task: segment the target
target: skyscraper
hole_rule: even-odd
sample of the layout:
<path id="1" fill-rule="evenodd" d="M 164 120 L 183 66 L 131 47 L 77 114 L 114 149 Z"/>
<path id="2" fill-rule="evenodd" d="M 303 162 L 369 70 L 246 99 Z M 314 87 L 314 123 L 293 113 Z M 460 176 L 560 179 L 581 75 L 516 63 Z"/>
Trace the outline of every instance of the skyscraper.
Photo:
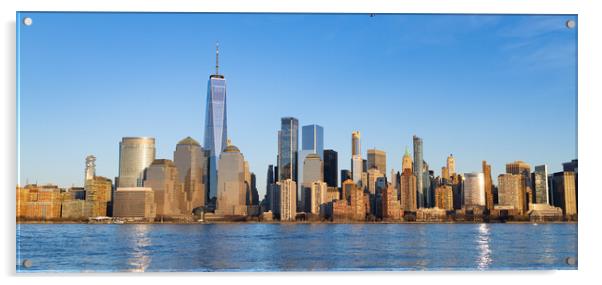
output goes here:
<path id="1" fill-rule="evenodd" d="M 493 185 L 491 173 L 491 166 L 487 164 L 486 160 L 482 160 L 482 165 L 484 177 L 485 196 L 486 208 L 489 210 L 493 210 L 494 208 L 493 189 Z"/>
<path id="2" fill-rule="evenodd" d="M 351 180 L 352 178 L 351 171 L 347 169 L 343 169 L 339 172 L 341 172 L 340 183 L 342 188 L 343 181 L 344 183 L 347 180 Z"/>
<path id="3" fill-rule="evenodd" d="M 147 176 L 144 181 L 144 187 L 152 188 L 154 195 L 154 200 L 156 204 L 156 215 L 161 216 L 171 216 L 180 215 L 191 211 L 188 200 L 187 202 L 186 194 L 182 188 L 182 185 L 179 181 L 178 169 L 172 161 L 167 159 L 155 159 L 148 168 L 147 172 Z"/>
<path id="4" fill-rule="evenodd" d="M 455 165 L 455 159 L 452 154 L 450 154 L 447 159 L 447 163 L 446 165 L 449 175 L 449 176 L 453 176 L 456 174 Z"/>
<path id="5" fill-rule="evenodd" d="M 324 175 L 324 182 L 326 182 L 329 187 L 338 187 L 338 155 L 336 151 L 329 149 L 323 151 Z"/>
<path id="6" fill-rule="evenodd" d="M 423 149 L 423 140 L 415 135 L 413 137 L 414 163 L 413 164 L 413 173 L 416 177 L 417 205 L 418 208 L 423 208 L 425 205 L 425 201 L 427 189 L 423 186 L 425 186 L 424 180 Z"/>
<path id="7" fill-rule="evenodd" d="M 514 161 L 514 162 L 506 164 L 506 173 L 512 174 L 516 174 L 521 175 L 521 182 L 523 189 L 524 194 L 526 195 L 525 200 L 526 209 L 528 209 L 528 204 L 533 202 L 533 196 L 531 178 L 531 173 L 529 164 L 522 161 Z"/>
<path id="8" fill-rule="evenodd" d="M 295 181 L 294 181 L 289 178 L 281 180 L 276 183 L 279 185 L 280 201 L 280 221 L 295 221 L 297 209 L 296 208 L 296 199 L 297 201 L 296 193 L 296 189 L 297 189 Z"/>
<path id="9" fill-rule="evenodd" d="M 245 186 L 245 163 L 243 155 L 235 145 L 228 144 L 220 156 L 218 175 L 218 189 L 215 213 L 219 215 L 247 215 L 247 209 L 246 205 L 247 199 L 247 190 Z"/>
<path id="10" fill-rule="evenodd" d="M 375 149 L 369 149 L 367 152 L 367 158 L 368 160 L 367 165 L 368 163 L 367 168 L 368 170 L 374 167 L 375 168 L 379 170 L 383 175 L 386 175 L 386 152 L 381 150 Z"/>
<path id="11" fill-rule="evenodd" d="M 356 184 L 360 182 L 362 174 L 365 170 L 363 166 L 363 160 L 361 156 L 360 131 L 352 131 L 352 148 L 351 169 L 352 179 Z"/>
<path id="12" fill-rule="evenodd" d="M 155 139 L 148 137 L 124 137 L 120 143 L 119 162 L 119 173 L 118 182 L 116 187 L 142 187 L 146 168 L 155 160 Z"/>
<path id="13" fill-rule="evenodd" d="M 278 150 L 278 182 L 286 179 L 290 179 L 296 182 L 298 181 L 297 174 L 298 142 L 298 119 L 291 117 L 285 117 L 281 119 L 281 130 L 279 131 Z"/>
<path id="14" fill-rule="evenodd" d="M 84 183 L 85 182 L 94 178 L 96 174 L 95 173 L 95 165 L 96 157 L 92 155 L 90 155 L 86 157 L 85 177 Z"/>
<path id="15" fill-rule="evenodd" d="M 358 131 L 353 131 L 352 134 L 352 156 L 356 155 L 360 155 L 361 157 L 361 151 L 360 136 L 360 132 Z"/>
<path id="16" fill-rule="evenodd" d="M 554 199 L 553 204 L 554 206 L 562 208 L 564 214 L 568 216 L 577 214 L 577 202 L 575 178 L 575 172 L 569 171 L 561 171 L 553 174 L 553 195 Z"/>
<path id="17" fill-rule="evenodd" d="M 174 163 L 178 171 L 178 181 L 183 184 L 183 189 L 186 194 L 188 200 L 191 204 L 192 209 L 199 207 L 205 206 L 208 197 L 206 189 L 207 189 L 206 180 L 207 159 L 205 156 L 205 152 L 198 142 L 190 137 L 187 137 L 179 141 L 174 152 Z"/>
<path id="18" fill-rule="evenodd" d="M 548 191 L 548 178 L 547 165 L 543 165 L 535 166 L 533 176 L 533 181 L 535 194 L 534 195 L 535 203 L 542 204 L 549 204 Z"/>
<path id="19" fill-rule="evenodd" d="M 301 207 L 300 209 L 306 212 L 310 211 L 311 206 L 307 198 L 311 196 L 311 192 L 308 193 L 306 192 L 311 191 L 311 186 L 313 182 L 323 182 L 323 164 L 320 158 L 320 156 L 314 153 L 311 153 L 304 159 L 303 164 L 303 173 L 301 189 L 303 190 L 297 193 L 301 193 Z"/>
<path id="20" fill-rule="evenodd" d="M 324 143 L 324 132 L 323 127 L 315 124 L 311 125 L 307 125 L 302 127 L 302 150 L 311 150 L 311 152 L 319 155 L 323 161 Z"/>
<path id="21" fill-rule="evenodd" d="M 522 176 L 518 174 L 502 174 L 498 176 L 498 204 L 501 206 L 512 206 L 519 215 L 521 215 L 526 211 L 525 198 L 525 194 L 524 189 L 522 182 Z"/>
<path id="22" fill-rule="evenodd" d="M 402 159 L 402 169 L 401 171 L 402 173 L 407 170 L 410 170 L 410 172 L 413 172 L 413 164 L 408 147 L 406 147 L 405 153 Z"/>
<path id="23" fill-rule="evenodd" d="M 217 192 L 217 179 L 218 159 L 222 151 L 226 146 L 227 134 L 227 112 L 226 81 L 224 76 L 219 74 L 219 60 L 218 62 L 219 50 L 216 45 L 216 72 L 209 77 L 207 94 L 205 120 L 204 147 L 209 154 L 208 159 L 208 163 L 209 167 L 208 172 L 209 197 L 212 198 L 216 196 Z"/>
<path id="24" fill-rule="evenodd" d="M 484 177 L 483 173 L 465 173 L 465 179 L 463 184 L 464 200 L 464 204 L 466 208 L 469 208 L 477 206 L 485 206 L 485 196 L 484 181 Z"/>

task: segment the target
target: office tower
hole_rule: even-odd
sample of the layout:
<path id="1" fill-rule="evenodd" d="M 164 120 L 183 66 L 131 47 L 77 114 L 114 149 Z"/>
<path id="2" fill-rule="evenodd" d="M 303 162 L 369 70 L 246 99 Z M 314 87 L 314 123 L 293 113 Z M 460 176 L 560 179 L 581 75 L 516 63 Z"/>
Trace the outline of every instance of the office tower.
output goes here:
<path id="1" fill-rule="evenodd" d="M 368 171 L 364 173 L 365 178 L 363 179 L 362 184 L 363 188 L 373 195 L 376 193 L 376 183 L 378 179 L 385 176 L 384 174 L 380 172 L 377 168 L 370 168 L 372 169 L 368 169 Z"/>
<path id="2" fill-rule="evenodd" d="M 404 211 L 408 211 L 415 212 L 417 209 L 417 180 L 415 174 L 414 176 L 411 169 L 407 169 L 400 175 L 400 195 L 401 205 Z"/>
<path id="3" fill-rule="evenodd" d="M 215 74 L 210 75 L 208 82 L 205 119 L 204 142 L 204 149 L 208 151 L 208 191 L 210 199 L 216 196 L 217 192 L 218 160 L 222 151 L 226 147 L 227 133 L 227 102 L 226 81 L 224 75 L 219 74 L 219 49 L 216 45 L 216 70 Z"/>
<path id="4" fill-rule="evenodd" d="M 353 131 L 352 134 L 352 156 L 358 155 L 361 156 L 361 149 L 360 136 L 360 132 L 358 131 Z"/>
<path id="5" fill-rule="evenodd" d="M 526 163 L 522 161 L 514 161 L 514 162 L 506 164 L 506 173 L 513 174 L 517 174 L 521 175 L 522 179 L 522 186 L 524 190 L 526 196 L 525 205 L 528 205 L 533 202 L 531 175 L 530 166 Z"/>
<path id="6" fill-rule="evenodd" d="M 269 164 L 267 173 L 266 182 L 266 193 L 267 209 L 272 211 L 273 212 L 271 201 L 272 201 L 272 196 L 271 198 L 272 193 L 271 189 L 271 185 L 275 183 L 274 178 L 274 169 L 273 165 Z"/>
<path id="7" fill-rule="evenodd" d="M 298 181 L 297 174 L 298 142 L 298 121 L 296 118 L 288 117 L 281 118 L 281 129 L 279 132 L 278 167 L 279 176 L 277 181 L 281 181 L 286 179 L 290 179 L 296 182 Z"/>
<path id="8" fill-rule="evenodd" d="M 577 173 L 578 169 L 578 160 L 576 159 L 572 160 L 570 162 L 562 163 L 563 167 L 563 171 L 568 171 Z"/>
<path id="9" fill-rule="evenodd" d="M 318 181 L 314 181 L 311 185 L 311 198 L 309 202 L 310 206 L 308 212 L 315 214 L 320 214 L 320 206 L 325 203 L 329 202 L 328 195 L 328 185 L 324 182 Z"/>
<path id="10" fill-rule="evenodd" d="M 247 199 L 247 191 L 245 181 L 245 161 L 243 156 L 239 149 L 228 141 L 225 149 L 223 150 L 218 163 L 218 180 L 217 178 L 218 190 L 215 214 L 219 215 L 247 215 L 247 209 L 246 205 Z"/>
<path id="11" fill-rule="evenodd" d="M 96 175 L 95 169 L 95 165 L 96 157 L 92 155 L 90 155 L 86 157 L 85 179 L 84 182 L 89 181 L 87 180 L 93 179 Z"/>
<path id="12" fill-rule="evenodd" d="M 205 152 L 198 142 L 190 137 L 186 137 L 178 142 L 173 155 L 174 159 L 174 163 L 178 171 L 178 181 L 183 185 L 183 189 L 186 194 L 187 200 L 190 204 L 191 209 L 205 206 L 208 198 L 206 189 L 209 186 L 205 184 L 206 180 L 207 159 L 205 156 Z"/>
<path id="13" fill-rule="evenodd" d="M 309 212 L 311 207 L 310 201 L 307 200 L 311 195 L 305 193 L 311 191 L 311 187 L 312 183 L 317 181 L 322 183 L 323 179 L 323 164 L 321 159 L 319 155 L 314 153 L 310 153 L 303 162 L 303 173 L 301 190 L 301 209 L 306 212 Z"/>
<path id="14" fill-rule="evenodd" d="M 535 166 L 532 180 L 533 180 L 535 196 L 534 194 L 534 203 L 543 204 L 549 204 L 548 193 L 548 178 L 547 165 L 543 165 Z"/>
<path id="15" fill-rule="evenodd" d="M 155 139 L 148 137 L 124 137 L 120 143 L 119 162 L 119 175 L 117 185 L 116 187 L 142 187 L 145 176 L 145 169 L 155 160 Z"/>
<path id="16" fill-rule="evenodd" d="M 451 186 L 449 185 L 441 185 L 436 188 L 435 193 L 435 207 L 437 208 L 444 209 L 449 211 L 454 209 L 453 200 L 453 191 Z"/>
<path id="17" fill-rule="evenodd" d="M 323 158 L 324 148 L 324 131 L 322 126 L 317 125 L 313 124 L 314 125 L 307 125 L 302 127 L 302 150 L 311 150 L 311 152 L 319 155 L 321 160 L 325 158 Z"/>
<path id="18" fill-rule="evenodd" d="M 447 159 L 447 163 L 446 166 L 448 170 L 448 172 L 450 176 L 454 176 L 456 174 L 455 165 L 455 159 L 453 156 L 453 154 L 450 154 Z"/>
<path id="19" fill-rule="evenodd" d="M 297 203 L 297 199 L 296 195 L 297 189 L 296 182 L 289 178 L 277 182 L 279 186 L 280 200 L 280 221 L 295 221 L 297 211 L 296 207 Z"/>
<path id="20" fill-rule="evenodd" d="M 483 173 L 465 173 L 464 178 L 463 188 L 464 196 L 464 205 L 466 209 L 470 208 L 484 206 L 486 205 L 485 198 L 485 194 L 484 177 Z"/>
<path id="21" fill-rule="evenodd" d="M 502 174 L 498 176 L 498 205 L 503 206 L 509 206 L 513 207 L 516 212 L 520 215 L 524 214 L 526 212 L 525 189 L 523 186 L 523 180 L 522 175 L 518 174 Z"/>
<path id="22" fill-rule="evenodd" d="M 399 200 L 397 199 L 397 195 L 394 186 L 389 184 L 390 185 L 385 185 L 385 191 L 382 195 L 382 218 L 385 220 L 400 220 L 402 216 L 402 207 Z"/>
<path id="23" fill-rule="evenodd" d="M 329 149 L 323 151 L 324 174 L 324 182 L 326 182 L 329 187 L 338 187 L 338 155 L 336 151 Z"/>
<path id="24" fill-rule="evenodd" d="M 85 201 L 92 203 L 92 212 L 89 216 L 107 216 L 107 207 L 108 203 L 112 201 L 112 181 L 107 178 L 99 176 L 95 176 L 92 178 L 87 180 L 84 187 L 85 191 Z"/>
<path id="25" fill-rule="evenodd" d="M 577 202 L 575 176 L 575 172 L 569 171 L 561 171 L 553 174 L 553 187 L 554 199 L 553 204 L 554 206 L 562 208 L 564 214 L 568 216 L 577 214 Z"/>
<path id="26" fill-rule="evenodd" d="M 156 216 L 174 216 L 183 214 L 187 214 L 192 211 L 189 204 L 186 194 L 179 179 L 178 169 L 172 161 L 167 159 L 157 159 L 147 168 L 147 176 L 144 182 L 144 187 L 148 187 L 152 189 L 154 193 L 154 197 L 156 205 Z"/>
<path id="27" fill-rule="evenodd" d="M 379 170 L 383 175 L 386 175 L 386 152 L 381 150 L 375 149 L 369 149 L 367 152 L 367 169 L 375 168 Z"/>
<path id="28" fill-rule="evenodd" d="M 457 209 L 462 209 L 464 201 L 463 198 L 463 181 L 464 179 L 461 174 L 457 174 L 454 176 L 450 177 L 452 189 L 454 197 L 454 209 L 459 210 Z"/>
<path id="29" fill-rule="evenodd" d="M 352 180 L 352 178 L 351 171 L 346 169 L 342 169 L 341 172 L 341 179 L 340 183 L 342 188 L 343 183 L 347 180 Z"/>
<path id="30" fill-rule="evenodd" d="M 279 217 L 280 215 L 280 184 L 277 182 L 268 185 L 269 201 L 270 209 L 274 215 Z"/>
<path id="31" fill-rule="evenodd" d="M 424 164 L 423 155 L 423 140 L 415 135 L 414 134 L 413 138 L 414 163 L 413 164 L 413 173 L 416 177 L 417 205 L 418 208 L 423 208 L 425 205 L 425 200 L 426 190 L 424 187 L 424 167 L 423 162 Z"/>
<path id="32" fill-rule="evenodd" d="M 154 199 L 154 194 L 152 189 L 148 187 L 121 187 L 116 189 L 113 210 L 113 215 L 114 217 L 143 219 L 149 221 L 153 221 L 156 216 L 156 205 Z"/>
<path id="33" fill-rule="evenodd" d="M 484 177 L 485 200 L 486 209 L 491 210 L 495 209 L 494 208 L 493 189 L 493 183 L 491 173 L 491 166 L 487 164 L 487 163 L 484 159 L 482 162 L 482 166 Z"/>
<path id="34" fill-rule="evenodd" d="M 413 165 L 412 158 L 409 151 L 408 147 L 406 147 L 405 152 L 402 158 L 402 168 L 401 173 L 402 173 L 407 170 L 410 170 L 410 172 L 413 172 Z"/>
<path id="35" fill-rule="evenodd" d="M 258 191 L 256 185 L 256 176 L 252 171 L 251 174 L 251 198 L 252 200 L 250 204 L 248 205 L 259 205 L 260 201 L 259 200 L 259 196 Z"/>
<path id="36" fill-rule="evenodd" d="M 449 182 L 450 177 L 449 172 L 447 167 L 442 167 L 441 170 L 441 177 L 443 181 L 443 183 L 447 183 L 448 180 Z"/>

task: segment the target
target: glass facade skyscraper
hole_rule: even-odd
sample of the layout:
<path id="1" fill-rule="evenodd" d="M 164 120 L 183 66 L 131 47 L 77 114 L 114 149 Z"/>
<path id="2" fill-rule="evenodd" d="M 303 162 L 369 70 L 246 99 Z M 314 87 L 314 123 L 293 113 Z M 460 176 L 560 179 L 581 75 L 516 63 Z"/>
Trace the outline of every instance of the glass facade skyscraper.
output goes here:
<path id="1" fill-rule="evenodd" d="M 417 205 L 418 208 L 423 208 L 425 205 L 425 192 L 423 178 L 424 180 L 423 169 L 423 143 L 422 139 L 414 135 L 413 138 L 414 164 L 413 162 L 413 172 L 416 177 Z"/>
<path id="2" fill-rule="evenodd" d="M 297 164 L 298 152 L 298 119 L 291 117 L 285 117 L 281 119 L 281 130 L 279 131 L 278 150 L 278 181 L 282 181 L 286 179 L 291 179 L 296 182 L 298 181 L 297 176 L 297 170 L 298 162 Z"/>
<path id="3" fill-rule="evenodd" d="M 310 150 L 314 153 L 319 155 L 322 160 L 324 159 L 323 155 L 324 147 L 324 131 L 322 126 L 317 125 L 313 124 L 314 125 L 307 125 L 302 127 L 302 150 Z"/>
<path id="4" fill-rule="evenodd" d="M 326 182 L 329 187 L 338 187 L 338 154 L 335 150 L 328 149 L 323 152 L 324 161 L 323 159 L 324 165 L 324 182 Z"/>
<path id="5" fill-rule="evenodd" d="M 542 204 L 549 204 L 548 193 L 548 176 L 547 165 L 543 165 L 535 166 L 533 176 L 533 180 L 535 193 L 534 197 L 535 203 Z"/>
<path id="6" fill-rule="evenodd" d="M 210 76 L 208 83 L 206 107 L 204 142 L 204 149 L 209 152 L 208 161 L 209 166 L 208 173 L 209 198 L 216 197 L 217 189 L 217 170 L 219 157 L 223 149 L 226 145 L 227 135 L 227 115 L 226 92 L 226 81 L 224 76 L 218 73 L 218 50 L 216 50 L 216 73 Z"/>
<path id="7" fill-rule="evenodd" d="M 124 137 L 119 144 L 119 175 L 117 183 L 117 187 L 142 187 L 146 168 L 151 165 L 151 164 L 155 158 L 155 139 L 150 137 Z"/>

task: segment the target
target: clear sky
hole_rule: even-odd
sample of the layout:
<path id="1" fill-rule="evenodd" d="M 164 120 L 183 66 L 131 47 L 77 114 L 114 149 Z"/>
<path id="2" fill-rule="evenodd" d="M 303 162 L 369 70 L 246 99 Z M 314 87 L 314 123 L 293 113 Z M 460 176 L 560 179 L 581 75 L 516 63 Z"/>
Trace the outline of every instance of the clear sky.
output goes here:
<path id="1" fill-rule="evenodd" d="M 352 130 L 361 130 L 363 156 L 369 147 L 381 149 L 387 152 L 387 169 L 399 170 L 405 147 L 412 148 L 412 134 L 424 139 L 424 159 L 438 176 L 450 152 L 455 156 L 458 173 L 481 171 L 481 160 L 491 163 L 495 182 L 509 161 L 523 160 L 532 165 L 547 164 L 550 172 L 561 171 L 561 163 L 577 157 L 577 96 L 576 83 L 577 29 L 568 29 L 564 22 L 577 16 L 435 15 L 387 15 L 267 14 L 21 13 L 17 18 L 20 72 L 19 97 L 19 183 L 53 183 L 65 187 L 83 185 L 85 156 L 92 154 L 97 157 L 97 174 L 113 179 L 118 173 L 118 143 L 124 136 L 150 136 L 156 138 L 157 158 L 173 159 L 176 142 L 188 135 L 203 142 L 205 104 L 208 76 L 215 71 L 215 41 L 220 42 L 220 71 L 227 79 L 228 135 L 249 162 L 251 170 L 256 174 L 259 193 L 263 198 L 268 164 L 276 164 L 277 138 L 281 116 L 298 117 L 301 126 L 314 123 L 324 126 L 325 147 L 339 152 L 339 169 L 350 168 Z M 32 17 L 32 26 L 21 25 L 24 16 Z"/>

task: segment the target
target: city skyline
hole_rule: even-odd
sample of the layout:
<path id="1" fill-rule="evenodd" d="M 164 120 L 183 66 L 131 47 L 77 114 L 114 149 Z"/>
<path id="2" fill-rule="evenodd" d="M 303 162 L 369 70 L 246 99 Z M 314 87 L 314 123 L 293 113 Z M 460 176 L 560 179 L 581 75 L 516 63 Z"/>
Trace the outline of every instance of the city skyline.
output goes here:
<path id="1" fill-rule="evenodd" d="M 88 155 L 96 155 L 96 172 L 100 175 L 112 178 L 117 176 L 118 158 L 118 149 L 115 145 L 122 137 L 137 136 L 147 136 L 156 138 L 157 158 L 170 158 L 178 141 L 188 136 L 200 141 L 203 137 L 204 111 L 206 107 L 203 103 L 206 95 L 202 87 L 211 70 L 214 53 L 206 51 L 214 47 L 215 40 L 219 40 L 223 51 L 221 61 L 222 73 L 229 78 L 228 95 L 228 117 L 230 128 L 230 137 L 244 153 L 249 162 L 251 170 L 259 177 L 264 177 L 269 164 L 276 165 L 277 135 L 280 119 L 288 116 L 298 118 L 299 127 L 317 123 L 324 128 L 324 149 L 332 149 L 338 152 L 338 171 L 350 168 L 348 163 L 351 156 L 349 135 L 353 129 L 362 131 L 362 157 L 366 157 L 366 151 L 373 148 L 384 150 L 387 155 L 387 171 L 383 174 L 388 175 L 391 168 L 401 172 L 401 161 L 405 148 L 412 146 L 411 136 L 416 135 L 424 140 L 423 155 L 431 170 L 435 170 L 436 175 L 440 175 L 440 167 L 445 166 L 447 154 L 453 153 L 456 160 L 456 169 L 458 173 L 480 172 L 482 160 L 487 160 L 491 165 L 493 178 L 504 171 L 504 164 L 517 160 L 523 160 L 533 166 L 544 164 L 548 165 L 550 174 L 562 169 L 562 163 L 577 157 L 576 148 L 576 91 L 569 88 L 574 86 L 574 71 L 576 58 L 566 57 L 570 54 L 570 48 L 575 48 L 576 33 L 565 28 L 559 29 L 551 25 L 554 23 L 562 25 L 569 16 L 538 17 L 534 21 L 531 16 L 457 16 L 432 16 L 431 21 L 438 22 L 443 17 L 459 28 L 479 30 L 474 27 L 462 27 L 462 25 L 476 21 L 490 26 L 511 27 L 515 24 L 533 21 L 537 28 L 518 31 L 525 33 L 535 33 L 535 36 L 508 36 L 520 39 L 515 41 L 509 40 L 508 45 L 515 44 L 522 39 L 527 46 L 535 45 L 535 51 L 541 51 L 541 43 L 528 43 L 529 39 L 534 37 L 544 43 L 568 42 L 568 48 L 553 56 L 540 54 L 543 63 L 553 65 L 543 68 L 527 61 L 511 64 L 505 68 L 527 67 L 532 70 L 514 71 L 518 74 L 505 75 L 516 80 L 518 87 L 503 86 L 491 79 L 490 87 L 502 88 L 497 97 L 492 95 L 488 98 L 479 97 L 479 92 L 460 94 L 462 90 L 466 90 L 483 88 L 483 84 L 472 85 L 465 81 L 466 87 L 453 90 L 455 97 L 445 100 L 446 96 L 427 94 L 431 92 L 437 92 L 420 73 L 429 71 L 410 72 L 409 67 L 402 67 L 402 75 L 409 77 L 408 82 L 414 92 L 410 91 L 390 94 L 401 85 L 386 72 L 391 70 L 392 66 L 383 61 L 386 57 L 378 57 L 368 53 L 360 54 L 361 50 L 354 50 L 352 59 L 377 67 L 376 69 L 365 68 L 378 71 L 378 67 L 382 67 L 382 75 L 391 80 L 364 78 L 369 79 L 366 85 L 343 84 L 332 84 L 317 77 L 304 73 L 302 77 L 297 80 L 276 75 L 277 79 L 284 79 L 285 84 L 275 81 L 276 85 L 266 81 L 263 85 L 255 83 L 265 77 L 246 70 L 250 60 L 244 61 L 244 66 L 240 67 L 241 57 L 248 56 L 248 50 L 241 55 L 235 52 L 236 40 L 226 37 L 194 42 L 196 46 L 187 50 L 187 55 L 195 58 L 189 64 L 181 65 L 195 71 L 190 73 L 182 71 L 177 76 L 169 77 L 169 83 L 178 83 L 190 86 L 185 96 L 173 95 L 165 85 L 156 92 L 150 92 L 152 101 L 145 96 L 134 95 L 130 98 L 125 98 L 122 106 L 110 105 L 106 98 L 90 97 L 79 98 L 74 102 L 68 102 L 73 108 L 73 114 L 67 112 L 55 114 L 66 118 L 44 117 L 48 111 L 52 109 L 53 103 L 41 97 L 45 86 L 51 86 L 50 90 L 66 90 L 56 85 L 49 84 L 41 76 L 46 75 L 49 70 L 40 65 L 42 71 L 34 69 L 37 57 L 27 51 L 26 46 L 44 40 L 37 38 L 28 39 L 24 34 L 22 41 L 34 41 L 22 45 L 25 50 L 20 51 L 22 59 L 21 64 L 22 90 L 20 96 L 20 156 L 19 183 L 24 185 L 28 178 L 30 183 L 37 181 L 41 183 L 54 183 L 66 187 L 72 185 L 80 186 L 84 165 L 84 158 Z M 347 27 L 368 21 L 373 21 L 382 17 L 389 20 L 376 24 L 388 26 L 397 18 L 414 18 L 424 21 L 429 16 L 421 15 L 379 15 L 373 19 L 363 15 L 324 15 L 316 17 L 320 21 L 332 21 L 329 17 L 336 19 L 338 24 Z M 442 52 L 451 45 L 454 49 L 463 47 L 456 40 L 463 40 L 462 33 L 448 31 L 459 38 L 441 46 L 436 43 L 407 40 L 406 44 L 410 44 L 415 49 L 427 47 Z M 307 18 L 298 15 L 257 15 L 258 19 L 255 24 L 260 25 L 270 21 L 282 21 L 286 24 L 297 23 Z M 327 48 L 317 52 L 311 52 L 305 57 L 320 56 L 315 59 L 323 64 L 329 75 L 333 75 L 334 69 L 328 63 L 336 63 L 337 59 L 328 61 L 328 54 L 332 55 Z M 134 105 L 141 109 L 132 112 L 146 119 L 141 121 L 133 120 L 122 126 L 112 125 L 117 119 L 131 119 L 129 112 Z M 259 102 L 250 102 L 248 93 L 257 95 L 261 88 L 277 88 L 272 96 L 255 97 Z M 141 82 L 134 82 L 131 91 L 142 82 L 152 81 L 153 76 L 168 75 L 169 72 L 159 70 L 151 72 L 151 77 L 135 77 Z M 50 140 L 46 143 L 58 152 L 48 152 L 45 147 L 41 149 L 34 138 L 42 135 Z M 516 95 L 508 97 L 500 97 L 502 91 L 524 90 L 519 97 L 524 97 L 522 101 L 504 100 L 508 98 L 517 100 Z M 460 76 L 448 73 L 449 81 L 456 80 L 469 75 L 479 78 L 478 72 L 463 70 Z M 176 113 L 168 113 L 172 116 L 154 116 L 162 107 L 178 109 Z M 68 121 L 73 116 L 81 115 L 83 106 L 87 106 L 89 112 L 82 115 L 92 115 L 92 118 L 82 117 L 81 121 Z M 228 15 L 188 15 L 185 19 L 191 20 L 217 17 L 222 16 L 227 18 Z M 539 84 L 534 84 L 526 80 L 522 81 L 517 78 L 526 74 L 531 78 L 539 78 Z M 301 86 L 314 88 L 308 89 L 317 92 L 310 94 L 293 91 Z M 466 106 L 461 103 L 464 101 L 475 103 L 467 109 L 475 112 L 472 116 L 464 114 Z M 104 110 L 116 117 L 105 122 L 100 122 Z M 293 98 L 300 95 L 315 101 L 308 105 Z M 257 187 L 262 197 L 266 189 L 262 179 L 258 179 Z M 57 96 L 59 103 L 68 103 L 60 100 L 73 97 L 77 90 L 71 90 L 72 94 Z M 271 100 L 272 112 L 266 112 L 260 105 Z M 47 118 L 46 122 L 56 128 L 44 128 L 39 125 L 42 118 Z M 521 118 L 504 117 L 495 120 L 494 116 L 509 113 Z M 124 15 L 112 14 L 103 17 L 114 17 L 122 24 Z M 315 87 L 302 82 L 312 79 L 320 83 Z M 304 72 L 312 68 L 293 60 Z M 137 45 L 141 39 L 126 41 L 131 48 Z M 516 107 L 508 112 L 501 112 L 496 104 L 501 104 L 502 108 Z M 65 19 L 54 19 L 47 14 L 50 25 L 55 20 L 64 24 Z M 60 166 L 55 170 L 47 167 L 52 161 Z M 253 21 L 251 15 L 243 15 L 243 21 L 237 22 Z M 444 64 L 437 64 L 425 61 L 433 67 L 445 68 Z M 392 105 L 409 114 L 400 115 Z M 440 55 L 439 53 L 426 51 L 423 55 Z M 355 78 L 357 74 L 347 71 L 345 75 Z M 361 96 L 362 92 L 383 91 L 368 94 L 370 96 Z M 375 39 L 385 43 L 392 44 L 376 35 Z M 286 62 L 286 52 L 277 54 Z M 358 92 L 352 92 L 350 85 L 360 88 Z M 82 132 L 70 134 L 79 127 L 83 127 Z M 46 55 L 58 52 L 50 47 Z M 129 86 L 127 81 L 113 88 Z M 514 20 L 512 24 L 504 23 L 508 17 Z M 435 77 L 434 81 L 445 81 L 444 77 Z M 76 139 L 63 139 L 70 135 L 77 135 Z M 90 110 L 90 103 L 95 104 L 97 110 Z M 342 77 L 334 77 L 334 82 L 341 82 Z M 364 75 L 365 69 L 359 69 L 358 75 Z M 177 64 L 167 65 L 177 71 Z M 397 60 L 405 59 L 404 55 L 397 55 Z M 85 80 L 90 73 L 84 73 L 81 77 Z M 145 126 L 139 124 L 145 121 L 152 124 Z M 298 53 L 299 49 L 291 49 L 292 54 Z M 562 92 L 553 89 L 561 85 Z M 316 106 L 316 100 L 326 106 Z M 256 54 L 267 55 L 258 49 Z M 44 24 L 44 16 L 37 23 Z M 367 48 L 370 44 L 365 43 L 360 47 Z M 267 69 L 267 67 L 258 65 L 254 67 Z M 389 104 L 390 100 L 402 104 Z M 477 60 L 484 60 L 476 53 Z M 161 13 L 158 17 L 170 17 Z M 49 59 L 43 59 L 42 63 L 48 63 Z M 468 127 L 475 127 L 472 131 L 467 131 Z M 108 69 L 100 74 L 106 76 Z M 111 90 L 111 87 L 104 86 L 105 90 Z M 484 139 L 475 139 L 476 134 Z M 139 23 L 127 27 L 135 28 Z M 73 62 L 68 62 L 67 66 L 76 64 Z M 442 101 L 438 102 L 429 102 L 434 99 Z M 49 103 L 48 109 L 42 108 L 48 106 L 42 103 Z M 40 15 L 33 13 L 37 20 Z M 531 126 L 534 122 L 542 125 Z M 448 109 L 459 110 L 453 113 Z M 552 93 L 555 97 L 545 96 Z M 33 46 L 31 51 L 39 49 Z M 492 63 L 485 61 L 485 66 Z M 80 89 L 85 87 L 75 84 Z M 365 62 L 366 58 L 374 60 Z M 142 102 L 135 100 L 145 98 Z M 313 113 L 312 107 L 318 109 Z M 509 123 L 505 125 L 498 120 Z M 324 90 L 315 89 L 321 86 Z M 426 96 L 421 99 L 415 96 Z M 398 119 L 402 123 L 394 123 Z M 59 132 L 51 132 L 57 128 Z M 558 137 L 558 133 L 566 135 Z M 389 54 L 396 55 L 392 50 Z M 565 112 L 559 114 L 559 109 Z M 149 113 L 141 112 L 146 109 Z M 573 39 L 573 46 L 569 45 Z M 131 60 L 143 59 L 139 57 Z M 546 101 L 545 98 L 554 98 Z M 447 120 L 441 121 L 444 116 Z M 52 139 L 58 140 L 55 144 Z M 290 105 L 297 107 L 291 109 Z M 41 85 L 35 85 L 32 81 Z M 191 98 L 195 100 L 185 101 Z M 451 87 L 447 85 L 444 89 Z M 442 93 L 449 93 L 438 90 Z M 63 128 L 62 133 L 59 127 Z M 271 75 L 275 75 L 272 70 Z M 201 47 L 202 51 L 197 50 Z"/>

